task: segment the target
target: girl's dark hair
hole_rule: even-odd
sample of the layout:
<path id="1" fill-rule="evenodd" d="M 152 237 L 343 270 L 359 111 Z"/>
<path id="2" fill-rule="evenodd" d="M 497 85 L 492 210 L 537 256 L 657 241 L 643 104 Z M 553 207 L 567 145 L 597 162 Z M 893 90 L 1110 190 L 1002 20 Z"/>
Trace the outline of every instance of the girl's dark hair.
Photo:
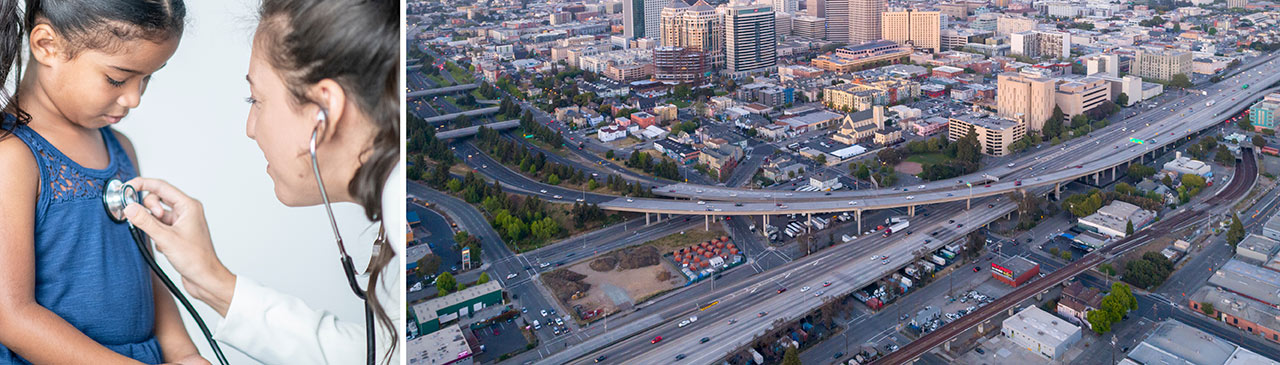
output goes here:
<path id="1" fill-rule="evenodd" d="M 400 158 L 399 79 L 399 2 L 392 0 L 263 0 L 260 11 L 260 22 L 256 39 L 269 63 L 281 76 L 296 106 L 319 102 L 308 98 L 307 88 L 325 79 L 335 80 L 354 101 L 360 111 L 369 117 L 374 130 L 372 143 L 363 153 L 367 158 L 356 171 L 347 188 L 370 220 L 379 220 L 384 213 L 381 208 L 383 187 Z M 368 302 L 381 324 L 394 334 L 386 357 L 389 361 L 398 343 L 399 335 L 384 309 L 378 304 L 376 284 L 382 271 L 395 255 L 385 240 L 379 240 L 378 254 L 370 266 Z M 396 234 L 395 227 L 383 227 L 391 234 Z"/>
<path id="2" fill-rule="evenodd" d="M 23 39 L 28 36 L 27 32 L 41 24 L 47 24 L 63 38 L 67 57 L 72 58 L 83 49 L 95 49 L 116 52 L 121 42 L 142 39 L 158 42 L 181 36 L 185 23 L 186 9 L 183 0 L 25 0 L 25 17 L 18 9 L 18 0 L 0 0 L 0 50 L 0 80 L 5 80 L 11 70 L 17 75 L 13 93 L 4 100 L 6 111 L 17 116 L 17 124 L 29 123 L 29 116 L 18 108 L 17 84 L 21 81 L 20 65 Z M 0 125 L 0 137 L 10 133 Z"/>

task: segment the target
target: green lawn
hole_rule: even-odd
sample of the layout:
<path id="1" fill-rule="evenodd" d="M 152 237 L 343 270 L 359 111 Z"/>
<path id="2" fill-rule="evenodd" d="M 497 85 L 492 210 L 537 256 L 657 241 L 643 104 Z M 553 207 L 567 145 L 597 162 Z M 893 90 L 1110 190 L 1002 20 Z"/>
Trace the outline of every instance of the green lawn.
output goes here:
<path id="1" fill-rule="evenodd" d="M 929 153 L 927 154 L 921 154 L 913 155 L 907 158 L 906 157 L 906 161 L 920 163 L 921 165 L 928 164 L 941 164 L 946 162 L 950 160 L 950 158 L 941 153 Z"/>
<path id="2" fill-rule="evenodd" d="M 427 77 L 437 84 L 437 88 L 452 86 L 454 85 L 450 83 L 442 77 L 437 75 L 427 75 Z"/>

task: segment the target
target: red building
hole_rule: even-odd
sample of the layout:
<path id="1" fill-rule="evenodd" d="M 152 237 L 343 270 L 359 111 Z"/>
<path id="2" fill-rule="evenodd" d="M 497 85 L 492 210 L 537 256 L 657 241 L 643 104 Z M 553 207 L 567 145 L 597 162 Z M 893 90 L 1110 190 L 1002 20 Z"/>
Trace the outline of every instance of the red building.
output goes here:
<path id="1" fill-rule="evenodd" d="M 1013 256 L 999 263 L 991 263 L 992 275 L 994 278 L 1011 286 L 1016 287 L 1028 281 L 1039 274 L 1041 265 L 1020 256 Z"/>

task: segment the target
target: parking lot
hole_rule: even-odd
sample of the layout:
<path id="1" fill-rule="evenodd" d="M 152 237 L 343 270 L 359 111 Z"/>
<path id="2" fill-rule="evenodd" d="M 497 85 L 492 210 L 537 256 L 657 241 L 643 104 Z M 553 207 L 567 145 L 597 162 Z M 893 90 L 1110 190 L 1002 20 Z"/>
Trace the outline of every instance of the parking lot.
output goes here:
<path id="1" fill-rule="evenodd" d="M 488 327 L 475 330 L 473 332 L 479 344 L 485 346 L 485 351 L 476 355 L 475 360 L 479 363 L 486 363 L 497 360 L 501 355 L 524 349 L 528 343 L 521 331 L 520 324 L 523 319 L 517 318 L 508 322 L 506 321 Z"/>

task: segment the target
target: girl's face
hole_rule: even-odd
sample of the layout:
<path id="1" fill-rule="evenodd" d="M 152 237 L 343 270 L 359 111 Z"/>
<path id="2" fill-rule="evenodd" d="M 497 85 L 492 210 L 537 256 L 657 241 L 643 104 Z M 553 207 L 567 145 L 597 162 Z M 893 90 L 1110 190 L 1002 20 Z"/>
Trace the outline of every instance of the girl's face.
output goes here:
<path id="1" fill-rule="evenodd" d="M 49 42 L 49 38 L 39 38 L 42 33 L 38 28 L 32 33 L 33 59 L 43 67 L 38 73 L 39 81 L 50 106 L 68 121 L 84 128 L 96 129 L 115 124 L 127 115 L 130 110 L 138 106 L 152 74 L 163 67 L 179 46 L 179 36 L 159 42 L 141 39 L 122 41 L 112 46 L 113 50 L 81 49 L 69 58 L 65 48 L 56 44 L 61 42 Z"/>
<path id="2" fill-rule="evenodd" d="M 266 170 L 273 181 L 276 197 L 287 206 L 307 206 L 321 203 L 310 159 L 309 146 L 312 133 L 318 122 L 320 107 L 312 103 L 297 105 L 281 77 L 264 56 L 264 50 L 260 49 L 259 42 L 254 41 L 247 78 L 250 85 L 250 109 L 247 120 L 246 135 L 256 141 L 268 163 Z M 329 190 L 330 194 L 339 193 L 346 189 Z"/>

